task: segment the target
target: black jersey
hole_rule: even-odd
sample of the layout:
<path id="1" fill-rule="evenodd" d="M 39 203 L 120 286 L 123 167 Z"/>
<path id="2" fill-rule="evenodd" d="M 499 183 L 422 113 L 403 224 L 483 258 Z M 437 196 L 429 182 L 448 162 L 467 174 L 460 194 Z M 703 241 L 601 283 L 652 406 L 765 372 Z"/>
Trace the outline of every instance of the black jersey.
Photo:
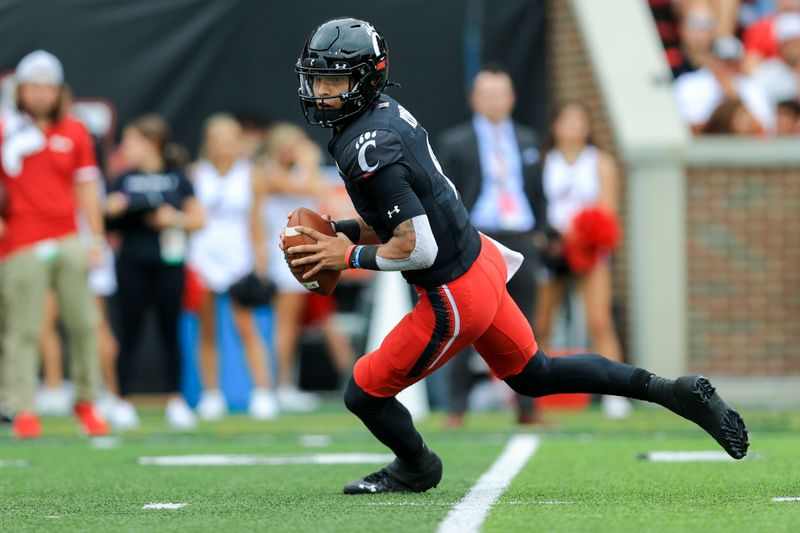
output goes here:
<path id="1" fill-rule="evenodd" d="M 194 196 L 193 186 L 182 170 L 174 169 L 159 173 L 150 173 L 131 171 L 120 176 L 114 181 L 109 189 L 109 193 L 116 192 L 123 192 L 128 199 L 128 207 L 120 217 L 107 219 L 107 228 L 121 232 L 122 244 L 119 254 L 121 260 L 135 260 L 139 262 L 162 264 L 160 231 L 151 228 L 144 220 L 145 215 L 153 211 L 163 204 L 168 204 L 181 211 L 186 199 Z"/>
<path id="2" fill-rule="evenodd" d="M 465 273 L 479 255 L 481 246 L 480 236 L 470 222 L 469 216 L 454 186 L 444 174 L 430 146 L 427 132 L 407 110 L 387 95 L 382 95 L 378 100 L 336 134 L 329 144 L 328 148 L 336 163 L 350 197 L 358 213 L 375 231 L 382 243 L 388 242 L 397 224 L 421 214 L 426 214 L 438 246 L 438 252 L 434 263 L 426 269 L 402 271 L 407 282 L 425 287 L 436 286 L 449 282 Z M 400 178 L 397 172 L 382 172 L 383 168 L 395 168 L 400 165 L 404 168 Z"/>

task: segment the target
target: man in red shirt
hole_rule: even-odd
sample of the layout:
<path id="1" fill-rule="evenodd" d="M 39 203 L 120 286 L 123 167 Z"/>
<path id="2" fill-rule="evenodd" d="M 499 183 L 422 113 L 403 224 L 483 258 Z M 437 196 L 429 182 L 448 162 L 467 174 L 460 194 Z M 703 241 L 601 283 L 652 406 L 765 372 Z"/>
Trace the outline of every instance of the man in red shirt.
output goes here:
<path id="1" fill-rule="evenodd" d="M 5 330 L 2 340 L 2 370 L 7 406 L 14 415 L 13 433 L 19 438 L 34 438 L 41 435 L 40 423 L 34 411 L 34 398 L 38 365 L 38 335 L 42 320 L 45 293 L 49 287 L 56 293 L 67 333 L 71 357 L 71 374 L 76 386 L 75 414 L 83 431 L 91 436 L 108 433 L 107 424 L 94 412 L 91 401 L 97 381 L 99 363 L 95 335 L 97 320 L 88 285 L 88 267 L 102 261 L 103 226 L 98 183 L 99 172 L 90 135 L 81 123 L 67 114 L 68 97 L 60 61 L 50 53 L 40 50 L 31 53 L 22 59 L 16 69 L 17 95 L 16 109 L 5 110 L 0 119 L 0 177 L 8 195 L 8 206 L 0 238 L 0 255 L 4 263 L 0 278 L 0 285 L 7 311 Z M 83 211 L 94 237 L 88 253 L 78 236 L 76 221 L 78 209 Z"/>

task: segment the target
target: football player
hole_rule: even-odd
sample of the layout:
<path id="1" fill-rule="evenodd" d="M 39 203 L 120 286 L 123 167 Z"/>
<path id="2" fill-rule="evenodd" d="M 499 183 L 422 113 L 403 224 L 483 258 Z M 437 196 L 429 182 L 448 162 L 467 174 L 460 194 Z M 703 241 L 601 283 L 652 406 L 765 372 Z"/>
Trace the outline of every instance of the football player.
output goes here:
<path id="1" fill-rule="evenodd" d="M 296 228 L 316 240 L 317 244 L 294 246 L 287 253 L 312 253 L 306 257 L 292 260 L 292 265 L 314 265 L 305 276 L 309 279 L 322 269 L 340 270 L 354 268 L 400 272 L 419 294 L 419 302 L 387 336 L 379 348 L 359 359 L 344 394 L 345 404 L 396 457 L 389 466 L 345 485 L 344 493 L 421 492 L 436 486 L 442 478 L 442 463 L 414 427 L 409 413 L 395 397 L 403 389 L 440 368 L 452 356 L 472 343 L 494 373 L 519 393 L 533 397 L 574 392 L 617 395 L 658 403 L 703 427 L 734 459 L 744 458 L 749 444 L 743 419 L 723 401 L 704 376 L 685 376 L 673 381 L 633 366 L 614 362 L 594 354 L 550 358 L 538 349 L 531 327 L 505 288 L 523 258 L 475 230 L 457 192 L 439 165 L 429 143 L 427 132 L 412 114 L 383 91 L 388 85 L 389 56 L 385 39 L 366 21 L 341 17 L 324 23 L 309 34 L 296 65 L 301 106 L 308 122 L 334 130 L 328 147 L 360 218 L 331 222 L 338 235 L 329 237 L 307 227 Z"/>

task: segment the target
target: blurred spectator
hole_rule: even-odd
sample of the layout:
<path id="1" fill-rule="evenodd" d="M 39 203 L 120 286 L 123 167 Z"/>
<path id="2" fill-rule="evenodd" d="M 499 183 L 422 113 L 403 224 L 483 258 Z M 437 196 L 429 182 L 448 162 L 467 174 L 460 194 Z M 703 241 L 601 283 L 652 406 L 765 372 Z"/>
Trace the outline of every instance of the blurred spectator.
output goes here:
<path id="1" fill-rule="evenodd" d="M 193 166 L 191 176 L 197 198 L 206 212 L 206 225 L 192 235 L 187 264 L 199 274 L 208 292 L 199 311 L 201 332 L 200 349 L 203 390 L 197 411 L 203 420 L 220 419 L 227 411 L 227 404 L 220 388 L 218 368 L 216 305 L 218 295 L 226 293 L 238 282 L 255 272 L 262 276 L 266 275 L 266 244 L 257 206 L 261 205 L 263 194 L 263 179 L 253 178 L 254 165 L 243 156 L 243 131 L 236 119 L 226 114 L 217 114 L 208 118 L 205 123 L 202 153 L 204 157 Z M 242 304 L 232 294 L 231 301 L 234 325 L 241 339 L 253 385 L 248 410 L 252 417 L 262 420 L 274 418 L 278 413 L 278 403 L 269 389 L 266 346 L 260 335 L 252 308 Z"/>
<path id="2" fill-rule="evenodd" d="M 541 228 L 545 222 L 538 137 L 535 131 L 514 122 L 511 117 L 516 99 L 510 74 L 497 67 L 483 67 L 476 77 L 470 95 L 470 105 L 474 113 L 472 120 L 442 133 L 437 152 L 444 172 L 453 182 L 477 229 L 508 247 L 523 254 L 526 260 L 508 284 L 509 293 L 527 318 L 533 320 L 536 296 L 535 274 L 539 263 L 538 254 L 534 242 L 534 231 Z M 471 382 L 468 358 L 465 354 L 451 362 L 451 402 L 450 425 L 461 426 Z M 517 394 L 518 419 L 520 423 L 533 423 L 535 419 L 533 403 L 529 398 Z"/>
<path id="3" fill-rule="evenodd" d="M 667 60 L 675 78 L 685 72 L 687 66 L 701 67 L 703 62 L 697 51 L 703 49 L 702 41 L 709 39 L 706 13 L 711 13 L 712 31 L 710 38 L 718 36 L 731 36 L 735 34 L 740 0 L 648 0 L 658 33 L 664 47 Z M 700 18 L 693 17 L 700 14 Z"/>
<path id="4" fill-rule="evenodd" d="M 699 132 L 708 120 L 716 107 L 725 99 L 740 99 L 758 121 L 764 131 L 773 132 L 775 128 L 775 111 L 767 95 L 758 82 L 742 73 L 740 67 L 743 49 L 740 41 L 733 37 L 724 37 L 715 40 L 712 46 L 712 53 L 707 65 L 694 72 L 683 74 L 675 81 L 674 92 L 679 111 L 694 132 Z"/>
<path id="5" fill-rule="evenodd" d="M 539 303 L 535 322 L 537 338 L 543 350 L 547 353 L 554 315 L 564 300 L 564 292 L 569 282 L 574 280 L 584 303 L 587 325 L 593 344 L 593 351 L 615 361 L 622 361 L 622 352 L 611 315 L 612 299 L 612 277 L 610 261 L 606 259 L 600 261 L 587 273 L 578 276 L 570 273 L 558 259 L 563 253 L 563 237 L 570 231 L 573 219 L 587 207 L 599 206 L 611 213 L 617 213 L 619 197 L 618 169 L 614 159 L 593 144 L 591 122 L 588 110 L 583 104 L 571 102 L 557 107 L 550 126 L 551 142 L 545 157 L 543 179 L 546 198 L 548 223 L 557 232 L 550 236 L 546 256 L 547 274 L 540 287 Z M 623 418 L 629 415 L 632 407 L 626 398 L 606 395 L 603 399 L 603 412 L 609 418 Z"/>
<path id="6" fill-rule="evenodd" d="M 702 130 L 702 134 L 751 135 L 757 135 L 762 131 L 758 123 L 743 103 L 737 99 L 724 100 L 714 111 Z"/>
<path id="7" fill-rule="evenodd" d="M 0 287 L 7 302 L 14 302 L 12 312 L 8 314 L 3 344 L 4 384 L 11 410 L 15 415 L 13 430 L 16 437 L 33 438 L 40 436 L 41 429 L 34 405 L 38 360 L 37 341 L 43 318 L 45 295 L 49 288 L 55 291 L 62 311 L 71 353 L 72 374 L 76 387 L 75 413 L 84 432 L 91 435 L 106 434 L 108 425 L 96 414 L 91 402 L 97 383 L 98 358 L 95 333 L 96 319 L 86 274 L 88 265 L 101 265 L 104 240 L 98 182 L 99 174 L 90 135 L 81 123 L 67 114 L 69 98 L 60 61 L 50 53 L 39 50 L 24 57 L 16 68 L 17 106 L 3 110 L 0 138 L 2 161 L 0 175 L 10 198 L 2 253 L 6 254 Z M 79 239 L 76 219 L 79 208 L 85 215 L 92 235 L 88 249 Z"/>
<path id="8" fill-rule="evenodd" d="M 113 253 L 107 243 L 104 247 L 102 264 L 91 267 L 89 274 L 89 287 L 94 296 L 98 315 L 97 339 L 100 356 L 101 374 L 103 387 L 99 392 L 96 405 L 98 411 L 103 417 L 108 415 L 110 402 L 118 392 L 115 366 L 118 347 L 116 339 L 111 329 L 106 299 L 116 293 L 116 278 Z M 72 400 L 70 387 L 64 382 L 62 341 L 59 326 L 60 312 L 56 295 L 53 291 L 49 291 L 46 300 L 43 324 L 39 342 L 42 360 L 42 386 L 37 395 L 37 409 L 40 414 L 54 416 L 67 414 Z M 88 245 L 91 241 L 91 234 L 84 217 L 80 216 L 78 221 L 79 231 L 83 239 Z M 105 185 L 100 179 L 101 193 L 105 195 Z"/>
<path id="9" fill-rule="evenodd" d="M 796 100 L 800 95 L 800 12 L 782 13 L 774 19 L 774 32 L 778 42 L 779 55 L 763 61 L 753 70 L 752 75 L 761 85 L 769 97 L 772 105 L 777 109 L 778 102 Z"/>
<path id="10" fill-rule="evenodd" d="M 741 0 L 712 0 L 711 4 L 714 10 L 717 23 L 717 35 L 721 37 L 732 36 L 736 35 L 739 16 L 739 12 Z M 685 0 L 679 0 L 682 4 Z"/>
<path id="11" fill-rule="evenodd" d="M 782 136 L 796 135 L 800 132 L 800 101 L 796 100 L 779 102 L 777 108 L 777 135 Z"/>
<path id="12" fill-rule="evenodd" d="M 761 61 L 780 56 L 779 39 L 775 30 L 775 23 L 778 16 L 785 13 L 800 12 L 800 0 L 775 0 L 775 12 L 755 22 L 744 32 L 743 39 L 746 54 L 744 65 L 745 71 L 750 71 L 758 65 Z"/>
<path id="13" fill-rule="evenodd" d="M 245 113 L 239 113 L 235 115 L 242 129 L 241 156 L 252 161 L 260 158 L 264 155 L 265 147 L 265 141 L 269 120 L 267 116 L 258 112 L 247 112 Z"/>
<path id="14" fill-rule="evenodd" d="M 671 67 L 675 78 L 686 72 L 693 72 L 707 64 L 711 51 L 711 45 L 715 36 L 716 23 L 713 11 L 708 1 L 704 0 L 695 0 L 687 3 L 681 20 L 679 24 L 680 46 L 680 62 Z"/>
<path id="15" fill-rule="evenodd" d="M 180 365 L 181 357 L 178 341 L 178 323 L 184 284 L 184 258 L 186 250 L 186 234 L 203 226 L 203 212 L 190 183 L 180 168 L 180 150 L 170 142 L 171 134 L 167 123 L 158 115 L 146 115 L 128 124 L 123 131 L 121 150 L 131 169 L 116 179 L 111 187 L 106 203 L 106 215 L 109 228 L 119 231 L 122 241 L 117 262 L 118 297 L 121 321 L 120 350 L 118 360 L 119 399 L 111 410 L 110 421 L 118 429 L 131 429 L 138 426 L 138 415 L 129 400 L 135 367 L 135 356 L 140 343 L 145 312 L 154 307 L 157 320 L 157 329 L 164 352 L 170 396 L 166 408 L 166 420 L 174 429 L 189 429 L 195 426 L 194 415 L 179 392 Z"/>
<path id="16" fill-rule="evenodd" d="M 324 196 L 326 187 L 320 172 L 320 150 L 299 128 L 286 122 L 272 127 L 268 132 L 267 143 L 267 164 L 265 168 L 267 195 L 264 207 L 267 228 L 268 258 L 267 274 L 276 285 L 276 294 L 273 300 L 274 320 L 274 339 L 278 363 L 278 383 L 277 394 L 281 409 L 288 411 L 310 411 L 318 406 L 319 401 L 316 395 L 300 391 L 295 383 L 296 359 L 307 292 L 294 277 L 289 269 L 279 248 L 280 233 L 285 228 L 288 213 L 301 207 L 316 209 L 319 197 Z"/>

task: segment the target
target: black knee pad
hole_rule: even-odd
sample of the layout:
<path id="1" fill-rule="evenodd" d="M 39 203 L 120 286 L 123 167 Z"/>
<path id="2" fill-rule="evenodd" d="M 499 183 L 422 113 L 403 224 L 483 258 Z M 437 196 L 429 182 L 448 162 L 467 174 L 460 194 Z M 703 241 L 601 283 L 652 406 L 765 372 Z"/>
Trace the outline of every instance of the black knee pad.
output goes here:
<path id="1" fill-rule="evenodd" d="M 523 395 L 534 397 L 544 396 L 552 393 L 550 384 L 551 380 L 552 359 L 541 351 L 538 351 L 528 362 L 521 372 L 505 378 L 504 381 L 516 392 Z"/>
<path id="2" fill-rule="evenodd" d="M 382 409 L 386 402 L 386 399 L 373 396 L 367 393 L 357 385 L 351 376 L 343 395 L 344 403 L 348 410 L 357 415 L 376 410 Z"/>

